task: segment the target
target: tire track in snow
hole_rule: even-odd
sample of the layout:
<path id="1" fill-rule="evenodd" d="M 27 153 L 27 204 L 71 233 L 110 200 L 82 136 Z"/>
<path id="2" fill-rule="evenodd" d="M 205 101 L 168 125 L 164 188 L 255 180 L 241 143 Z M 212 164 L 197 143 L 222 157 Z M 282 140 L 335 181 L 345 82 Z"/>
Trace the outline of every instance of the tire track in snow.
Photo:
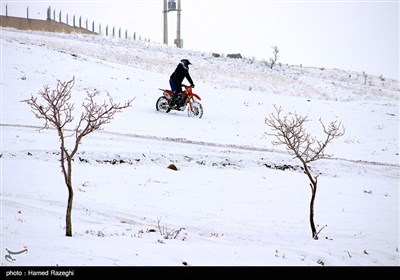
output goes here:
<path id="1" fill-rule="evenodd" d="M 148 135 L 142 135 L 129 133 L 113 132 L 101 130 L 100 131 L 96 131 L 96 133 L 100 134 L 131 138 L 144 139 L 155 141 L 185 144 L 219 148 L 232 149 L 247 151 L 253 151 L 260 152 L 273 153 L 285 155 L 288 155 L 288 153 L 283 151 L 278 150 L 252 146 L 247 145 L 229 144 L 225 144 L 209 142 L 191 140 L 184 138 L 164 137 Z M 328 158 L 324 158 L 323 160 L 336 161 L 343 161 L 357 164 L 366 165 L 380 166 L 395 167 L 400 167 L 400 164 L 395 164 L 380 162 L 361 160 L 341 158 L 333 157 Z M 40 130 L 44 128 L 41 126 L 28 125 L 14 124 L 0 124 L 0 127 L 11 127 L 31 129 L 36 129 Z M 52 130 L 56 130 L 53 128 L 46 128 Z M 71 129 L 66 131 L 72 131 Z"/>

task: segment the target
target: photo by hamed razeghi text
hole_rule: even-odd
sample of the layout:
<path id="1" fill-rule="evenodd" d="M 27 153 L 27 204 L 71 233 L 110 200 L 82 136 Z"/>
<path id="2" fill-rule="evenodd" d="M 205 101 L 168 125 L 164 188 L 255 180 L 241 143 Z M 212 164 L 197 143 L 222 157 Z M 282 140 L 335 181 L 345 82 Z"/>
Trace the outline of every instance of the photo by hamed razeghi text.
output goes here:
<path id="1" fill-rule="evenodd" d="M 65 277 L 74 276 L 74 270 L 65 270 L 43 269 L 41 270 L 28 270 L 24 271 L 18 270 L 7 270 L 6 273 L 6 277 L 17 276 L 58 276 Z"/>

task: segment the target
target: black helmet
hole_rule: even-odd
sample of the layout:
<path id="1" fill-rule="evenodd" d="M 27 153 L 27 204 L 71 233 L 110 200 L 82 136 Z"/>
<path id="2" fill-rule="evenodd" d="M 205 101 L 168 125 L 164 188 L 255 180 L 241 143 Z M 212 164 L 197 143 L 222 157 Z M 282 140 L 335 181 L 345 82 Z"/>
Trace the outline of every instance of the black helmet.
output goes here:
<path id="1" fill-rule="evenodd" d="M 189 65 L 191 65 L 190 61 L 187 59 L 183 59 L 179 62 L 181 62 L 183 66 L 187 69 Z"/>

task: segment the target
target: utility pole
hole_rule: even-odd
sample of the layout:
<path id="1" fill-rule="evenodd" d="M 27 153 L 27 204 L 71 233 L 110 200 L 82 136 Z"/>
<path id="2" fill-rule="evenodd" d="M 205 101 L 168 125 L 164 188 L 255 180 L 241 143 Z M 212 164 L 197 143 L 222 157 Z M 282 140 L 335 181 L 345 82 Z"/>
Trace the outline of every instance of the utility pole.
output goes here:
<path id="1" fill-rule="evenodd" d="M 178 0 L 177 13 L 177 37 L 175 43 L 178 48 L 182 48 L 183 42 L 181 39 L 181 5 L 181 0 Z"/>
<path id="2" fill-rule="evenodd" d="M 177 3 L 176 4 L 176 0 L 169 0 L 167 4 L 167 0 L 163 0 L 163 20 L 164 24 L 163 41 L 164 44 L 168 44 L 168 18 L 167 16 L 168 12 L 177 11 L 177 37 L 174 41 L 175 45 L 179 48 L 183 48 L 183 41 L 181 38 L 181 0 L 177 0 L 179 2 Z"/>
<path id="3" fill-rule="evenodd" d="M 168 11 L 167 6 L 167 0 L 164 0 L 163 16 L 164 20 L 164 26 L 163 24 L 164 29 L 163 36 L 164 36 L 163 41 L 164 44 L 168 45 L 168 20 L 167 15 Z"/>

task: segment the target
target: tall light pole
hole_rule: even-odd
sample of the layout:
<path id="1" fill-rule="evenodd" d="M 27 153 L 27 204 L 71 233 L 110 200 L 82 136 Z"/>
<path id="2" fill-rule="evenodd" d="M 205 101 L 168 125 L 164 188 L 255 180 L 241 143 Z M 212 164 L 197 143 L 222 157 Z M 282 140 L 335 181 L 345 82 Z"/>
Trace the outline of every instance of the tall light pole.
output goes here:
<path id="1" fill-rule="evenodd" d="M 174 41 L 175 45 L 179 48 L 183 48 L 183 41 L 181 38 L 181 0 L 178 0 L 177 6 L 176 4 L 176 0 L 168 0 L 167 4 L 167 0 L 164 0 L 163 7 L 164 30 L 163 35 L 163 42 L 164 44 L 168 44 L 168 22 L 167 13 L 173 11 L 177 11 L 177 37 Z"/>
<path id="2" fill-rule="evenodd" d="M 163 37 L 164 35 L 163 42 L 164 44 L 168 44 L 168 20 L 167 15 L 168 11 L 167 4 L 167 0 L 164 0 L 163 17 L 164 21 L 164 28 Z"/>
<path id="3" fill-rule="evenodd" d="M 178 48 L 182 48 L 183 46 L 183 40 L 181 40 L 181 6 L 181 0 L 178 0 L 177 13 L 177 37 L 175 41 L 175 43 Z"/>

